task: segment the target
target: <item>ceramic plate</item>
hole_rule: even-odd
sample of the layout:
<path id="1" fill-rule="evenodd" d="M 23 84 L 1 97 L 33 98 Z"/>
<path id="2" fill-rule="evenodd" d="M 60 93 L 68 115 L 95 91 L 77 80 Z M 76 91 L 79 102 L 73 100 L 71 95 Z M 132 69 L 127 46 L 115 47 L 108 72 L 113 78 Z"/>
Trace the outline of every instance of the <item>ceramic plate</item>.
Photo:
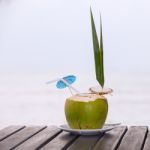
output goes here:
<path id="1" fill-rule="evenodd" d="M 86 135 L 94 135 L 101 134 L 105 132 L 107 132 L 113 129 L 119 125 L 121 124 L 119 123 L 115 123 L 117 124 L 106 124 L 102 127 L 104 128 L 98 129 L 71 129 L 68 125 L 64 124 L 65 125 L 60 125 L 59 128 L 64 131 L 69 132 L 73 134 Z"/>

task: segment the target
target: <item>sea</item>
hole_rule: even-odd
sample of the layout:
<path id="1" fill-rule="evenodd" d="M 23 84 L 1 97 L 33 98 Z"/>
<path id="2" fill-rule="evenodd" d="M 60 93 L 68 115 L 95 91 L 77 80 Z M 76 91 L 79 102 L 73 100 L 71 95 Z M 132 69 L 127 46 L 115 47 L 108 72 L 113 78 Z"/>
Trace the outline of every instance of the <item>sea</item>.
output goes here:
<path id="1" fill-rule="evenodd" d="M 68 88 L 62 89 L 56 89 L 56 83 L 46 84 L 46 82 L 55 79 L 60 78 L 60 76 L 57 76 L 57 73 L 23 73 L 25 74 L 17 73 L 13 74 L 1 74 L 0 77 L 0 128 L 11 125 L 54 125 L 58 126 L 62 124 L 66 124 L 66 121 L 64 111 L 64 107 L 65 101 L 67 97 L 72 96 Z M 149 120 L 150 112 L 150 82 L 149 73 L 117 73 L 115 74 L 109 74 L 105 80 L 107 79 L 106 86 L 112 88 L 114 92 L 110 95 L 106 96 L 108 100 L 109 106 L 109 111 L 106 123 L 120 123 L 124 125 L 150 125 L 150 118 Z M 76 82 L 72 86 L 77 89 L 81 92 L 87 92 L 90 87 L 98 85 L 98 84 L 94 77 L 83 73 L 84 74 L 78 74 Z"/>

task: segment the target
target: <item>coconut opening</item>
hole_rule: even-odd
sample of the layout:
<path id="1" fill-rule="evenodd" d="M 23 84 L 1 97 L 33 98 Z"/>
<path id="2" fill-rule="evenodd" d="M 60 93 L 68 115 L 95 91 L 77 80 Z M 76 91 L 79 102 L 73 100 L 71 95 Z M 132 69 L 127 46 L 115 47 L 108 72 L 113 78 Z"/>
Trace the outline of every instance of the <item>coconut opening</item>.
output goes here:
<path id="1" fill-rule="evenodd" d="M 105 88 L 103 89 L 99 86 L 94 86 L 96 87 L 91 87 L 89 90 L 90 92 L 100 95 L 110 94 L 114 91 L 110 88 Z"/>
<path id="2" fill-rule="evenodd" d="M 94 101 L 98 99 L 106 99 L 104 96 L 92 93 L 83 93 L 80 95 L 81 94 L 72 95 L 74 96 L 67 98 L 70 100 L 83 102 L 87 102 Z"/>

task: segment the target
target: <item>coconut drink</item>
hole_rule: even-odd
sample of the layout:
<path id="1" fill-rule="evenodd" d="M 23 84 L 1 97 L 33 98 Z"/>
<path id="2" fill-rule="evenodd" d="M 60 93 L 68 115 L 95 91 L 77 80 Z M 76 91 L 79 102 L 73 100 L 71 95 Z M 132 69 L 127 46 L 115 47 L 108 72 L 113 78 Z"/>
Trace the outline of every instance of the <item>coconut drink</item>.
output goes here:
<path id="1" fill-rule="evenodd" d="M 103 96 L 96 94 L 90 93 L 86 93 L 88 94 L 81 95 L 77 94 L 72 96 L 68 98 L 67 99 L 65 103 L 65 114 L 68 124 L 71 128 L 78 129 L 95 129 L 102 128 L 105 122 L 107 116 L 108 110 L 108 106 L 107 99 Z"/>
<path id="2" fill-rule="evenodd" d="M 66 99 L 64 109 L 66 120 L 70 128 L 75 129 L 99 129 L 103 127 L 107 118 L 108 110 L 108 102 L 106 96 L 106 95 L 111 93 L 112 89 L 108 88 L 108 89 L 104 88 L 104 75 L 103 54 L 103 47 L 102 26 L 102 21 L 101 21 L 100 28 L 100 41 L 99 43 L 98 38 L 93 17 L 92 10 L 90 10 L 91 20 L 92 33 L 93 45 L 94 54 L 95 66 L 95 70 L 96 78 L 98 82 L 98 86 L 92 87 L 89 88 L 89 92 L 88 93 L 80 92 L 71 85 L 76 80 L 76 76 L 72 75 L 71 75 L 61 78 L 49 82 L 47 83 L 51 83 L 57 81 L 56 87 L 61 89 L 67 87 L 70 91 L 72 95 Z M 74 90 L 75 94 L 72 94 Z M 100 15 L 100 21 L 101 17 Z"/>
<path id="3" fill-rule="evenodd" d="M 89 89 L 91 93 L 83 94 L 78 94 L 68 98 L 67 99 L 65 103 L 65 114 L 68 124 L 71 128 L 78 129 L 98 129 L 102 128 L 106 120 L 108 112 L 108 103 L 106 98 L 104 95 L 111 93 L 113 91 L 110 89 L 105 89 L 104 91 L 104 75 L 103 56 L 103 46 L 102 27 L 102 22 L 101 20 L 100 35 L 100 43 L 99 43 L 97 34 L 93 17 L 92 11 L 90 9 L 91 20 L 92 32 L 93 44 L 94 56 L 95 64 L 96 78 L 100 86 L 96 87 L 92 87 Z"/>

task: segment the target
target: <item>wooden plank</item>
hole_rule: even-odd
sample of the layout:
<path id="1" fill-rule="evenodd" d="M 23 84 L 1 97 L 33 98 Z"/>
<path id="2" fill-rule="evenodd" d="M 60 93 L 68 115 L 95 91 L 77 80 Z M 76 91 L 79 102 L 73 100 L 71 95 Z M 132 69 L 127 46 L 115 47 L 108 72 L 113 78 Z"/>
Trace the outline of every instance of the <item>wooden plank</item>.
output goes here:
<path id="1" fill-rule="evenodd" d="M 92 150 L 112 150 L 116 149 L 117 146 L 123 136 L 127 130 L 127 127 L 125 126 L 120 126 L 104 134 L 104 136 L 100 139 L 99 140 L 96 144 Z"/>
<path id="2" fill-rule="evenodd" d="M 147 132 L 148 128 L 147 130 L 147 127 L 139 126 L 141 127 L 137 126 L 133 126 L 129 128 L 129 129 L 124 136 L 118 148 L 118 150 L 128 150 L 126 149 L 133 150 L 141 150 L 143 146 L 143 143 L 145 139 Z"/>
<path id="3" fill-rule="evenodd" d="M 104 135 L 102 134 L 94 136 L 81 136 L 70 145 L 67 150 L 92 150 L 94 146 L 98 140 L 100 138 Z"/>
<path id="4" fill-rule="evenodd" d="M 31 127 L 27 127 L 12 135 L 0 142 L 0 148 L 3 150 L 9 150 L 14 148 L 31 137 L 32 136 L 44 129 L 46 127 L 40 126 L 29 126 Z"/>
<path id="5" fill-rule="evenodd" d="M 17 150 L 32 150 L 40 148 L 41 146 L 46 144 L 46 143 L 50 141 L 57 135 L 61 132 L 61 130 L 54 126 L 49 126 L 51 127 L 48 127 L 32 137 L 14 149 Z"/>
<path id="6" fill-rule="evenodd" d="M 150 150 L 150 130 L 149 128 L 147 135 L 144 146 L 143 150 Z"/>
<path id="7" fill-rule="evenodd" d="M 78 136 L 77 135 L 73 135 L 66 132 L 62 132 L 62 133 L 58 135 L 58 136 L 43 147 L 39 150 L 57 150 L 66 149 Z"/>
<path id="8" fill-rule="evenodd" d="M 11 135 L 19 131 L 25 127 L 26 126 L 9 126 L 1 130 L 0 131 L 0 141 L 1 141 Z"/>

